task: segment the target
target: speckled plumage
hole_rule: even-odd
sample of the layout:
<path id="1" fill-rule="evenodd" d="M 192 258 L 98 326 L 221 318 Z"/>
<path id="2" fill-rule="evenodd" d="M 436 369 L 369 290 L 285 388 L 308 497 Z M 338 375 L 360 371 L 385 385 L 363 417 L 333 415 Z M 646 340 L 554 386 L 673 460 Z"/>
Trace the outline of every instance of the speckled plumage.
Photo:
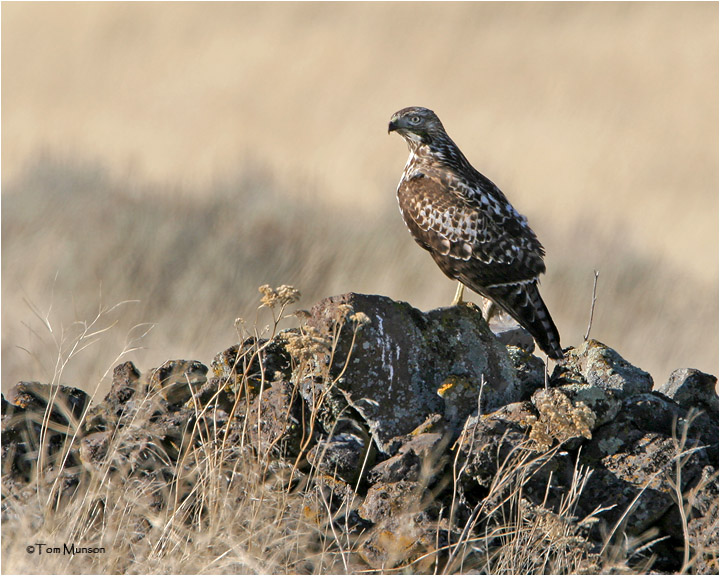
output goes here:
<path id="1" fill-rule="evenodd" d="M 416 242 L 428 251 L 444 273 L 476 292 L 494 301 L 532 334 L 540 347 L 552 358 L 558 359 L 563 357 L 558 332 L 538 291 L 538 276 L 545 272 L 544 249 L 524 217 L 516 211 L 496 185 L 472 167 L 455 143 L 450 139 L 438 117 L 429 109 L 410 106 L 392 115 L 389 130 L 398 132 L 408 144 L 410 154 L 397 190 L 399 207 L 406 224 Z"/>

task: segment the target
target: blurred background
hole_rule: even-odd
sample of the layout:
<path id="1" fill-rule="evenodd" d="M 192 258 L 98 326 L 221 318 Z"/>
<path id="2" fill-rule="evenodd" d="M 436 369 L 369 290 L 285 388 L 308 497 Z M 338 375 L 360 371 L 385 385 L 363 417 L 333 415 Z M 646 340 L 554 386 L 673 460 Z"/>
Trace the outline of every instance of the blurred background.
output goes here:
<path id="1" fill-rule="evenodd" d="M 548 251 L 541 290 L 567 346 L 580 344 L 588 322 L 594 269 L 600 272 L 592 335 L 663 382 L 673 369 L 687 366 L 718 374 L 718 5 L 714 3 L 3 3 L 2 12 L 2 390 L 22 380 L 60 381 L 90 390 L 107 387 L 106 372 L 127 348 L 142 347 L 124 355 L 143 371 L 173 357 L 204 361 L 237 341 L 235 318 L 255 324 L 259 284 L 291 284 L 302 290 L 301 308 L 309 308 L 323 297 L 350 291 L 383 294 L 425 310 L 450 304 L 456 287 L 412 240 L 396 208 L 395 189 L 408 155 L 403 141 L 386 130 L 391 113 L 408 105 L 433 108 L 473 165 L 493 180 L 528 219 Z M 265 312 L 257 321 L 260 328 L 271 320 Z"/>

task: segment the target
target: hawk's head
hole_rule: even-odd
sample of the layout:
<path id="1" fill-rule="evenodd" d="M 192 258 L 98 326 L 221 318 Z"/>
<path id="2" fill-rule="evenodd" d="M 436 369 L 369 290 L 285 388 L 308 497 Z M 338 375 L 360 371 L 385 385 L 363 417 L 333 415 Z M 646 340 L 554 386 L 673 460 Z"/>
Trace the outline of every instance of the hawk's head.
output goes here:
<path id="1" fill-rule="evenodd" d="M 409 143 L 412 141 L 426 144 L 430 144 L 433 140 L 439 137 L 447 137 L 443 125 L 435 113 L 428 109 L 421 107 L 409 107 L 401 110 L 392 115 L 387 132 L 397 131 Z"/>

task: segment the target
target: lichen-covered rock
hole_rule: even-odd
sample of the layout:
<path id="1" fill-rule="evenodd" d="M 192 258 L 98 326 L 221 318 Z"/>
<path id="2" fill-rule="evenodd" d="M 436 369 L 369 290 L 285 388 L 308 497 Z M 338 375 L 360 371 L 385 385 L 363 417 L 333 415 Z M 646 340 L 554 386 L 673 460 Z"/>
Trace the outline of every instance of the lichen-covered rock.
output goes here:
<path id="1" fill-rule="evenodd" d="M 99 469 L 102 465 L 107 455 L 109 446 L 113 436 L 112 431 L 106 430 L 88 434 L 80 439 L 79 455 L 81 461 L 86 467 Z"/>
<path id="2" fill-rule="evenodd" d="M 422 482 L 426 485 L 433 484 L 443 472 L 449 461 L 450 456 L 447 449 L 450 439 L 450 433 L 434 432 L 425 432 L 414 435 L 409 435 L 406 441 L 402 443 L 396 454 L 374 466 L 369 472 L 368 476 L 371 483 L 383 482 L 388 483 L 403 481 Z"/>
<path id="3" fill-rule="evenodd" d="M 674 477 L 676 463 L 681 451 L 672 439 L 658 433 L 644 433 L 632 443 L 595 462 L 592 456 L 603 450 L 590 449 L 580 457 L 583 462 L 594 470 L 580 499 L 580 505 L 587 515 L 599 507 L 613 507 L 600 516 L 612 525 L 623 516 L 624 529 L 631 534 L 640 534 L 658 521 L 675 504 L 675 494 L 671 481 Z M 693 480 L 697 479 L 701 473 L 704 459 L 697 452 L 689 454 L 684 467 L 681 490 L 685 491 Z M 607 439 L 596 437 L 589 443 L 601 442 Z"/>
<path id="4" fill-rule="evenodd" d="M 290 356 L 285 348 L 283 339 L 265 340 L 267 339 L 246 338 L 242 343 L 233 346 L 216 355 L 211 364 L 214 377 L 221 379 L 232 391 L 240 395 L 245 394 L 252 396 L 258 392 L 264 383 L 289 379 L 291 371 L 290 362 Z"/>
<path id="5" fill-rule="evenodd" d="M 634 395 L 623 402 L 621 411 L 615 420 L 614 429 L 626 429 L 630 428 L 672 436 L 674 431 L 679 432 L 687 412 L 676 403 L 657 393 L 653 392 Z"/>
<path id="6" fill-rule="evenodd" d="M 81 418 L 89 402 L 90 398 L 88 394 L 80 389 L 62 385 L 48 385 L 37 382 L 19 382 L 9 391 L 7 400 L 9 404 L 33 413 L 44 413 L 48 405 L 51 406 L 49 417 L 50 421 L 63 425 L 67 425 Z"/>
<path id="7" fill-rule="evenodd" d="M 508 347 L 512 347 L 521 349 L 528 354 L 532 354 L 535 349 L 535 345 L 533 337 L 521 326 L 516 323 L 509 325 L 496 325 L 490 320 L 489 326 L 495 335 L 502 344 Z"/>
<path id="8" fill-rule="evenodd" d="M 690 542 L 695 571 L 717 572 L 718 416 L 714 377 L 692 370 L 676 371 L 668 383 L 651 392 L 652 378 L 600 343 L 591 340 L 569 352 L 546 386 L 543 361 L 518 348 L 502 346 L 472 305 L 423 312 L 386 298 L 348 294 L 319 302 L 302 326 L 280 332 L 272 340 L 249 339 L 215 356 L 211 378 L 200 362 L 175 360 L 141 374 L 130 361 L 116 367 L 110 392 L 103 401 L 88 409 L 88 396 L 71 388 L 22 382 L 2 404 L 3 521 L 20 509 L 15 503 L 42 488 L 39 469 L 63 491 L 64 502 L 71 502 L 86 480 L 101 479 L 108 491 L 131 481 L 154 512 L 179 501 L 190 516 L 203 509 L 202 487 L 207 462 L 227 467 L 214 480 L 233 483 L 247 473 L 256 474 L 263 490 L 279 490 L 288 506 L 282 513 L 316 534 L 318 550 L 326 550 L 321 534 L 339 534 L 347 551 L 347 571 L 356 571 L 358 557 L 377 571 L 403 567 L 419 572 L 485 569 L 487 556 L 500 553 L 507 542 L 487 535 L 507 528 L 507 518 L 520 520 L 513 530 L 526 526 L 561 555 L 571 549 L 589 558 L 601 549 L 609 532 L 618 543 L 629 535 L 653 535 L 645 553 L 659 557 L 658 570 L 680 571 L 686 535 Z M 468 543 L 479 543 L 468 556 L 453 557 L 461 532 Z M 547 570 L 548 557 L 529 558 L 529 570 Z M 42 450 L 37 444 L 47 415 Z M 248 462 L 260 464 L 260 470 L 242 469 Z"/>
<path id="9" fill-rule="evenodd" d="M 478 496 L 499 499 L 506 497 L 504 490 L 517 488 L 521 482 L 523 494 L 534 502 L 551 508 L 559 506 L 566 494 L 573 475 L 574 457 L 568 451 L 555 448 L 549 451 L 532 437 L 533 429 L 540 422 L 544 426 L 538 412 L 529 400 L 504 406 L 492 413 L 468 418 L 463 432 L 455 446 L 457 453 L 454 473 L 458 473 L 458 482 L 465 499 L 471 504 Z M 505 489 L 492 488 L 502 476 Z M 500 501 L 486 504 L 490 509 Z M 492 493 L 485 496 L 488 489 Z"/>
<path id="10" fill-rule="evenodd" d="M 375 451 L 374 446 L 369 436 L 360 424 L 346 420 L 337 427 L 329 438 L 324 439 L 313 446 L 308 453 L 307 459 L 312 465 L 323 473 L 340 478 L 353 485 L 357 484 L 358 480 L 369 467 L 373 465 Z"/>
<path id="11" fill-rule="evenodd" d="M 587 407 L 593 413 L 593 419 L 591 427 L 591 431 L 614 420 L 622 408 L 622 400 L 620 395 L 611 390 L 607 390 L 593 385 L 572 383 L 558 386 L 555 390 L 559 391 L 569 399 L 576 406 L 582 405 Z"/>
<path id="12" fill-rule="evenodd" d="M 248 437 L 251 443 L 260 454 L 272 454 L 283 457 L 293 457 L 298 455 L 310 436 L 317 435 L 317 431 L 310 426 L 310 422 L 301 405 L 301 398 L 295 385 L 284 380 L 265 384 L 266 388 L 248 403 L 242 395 L 237 409 L 239 417 L 245 418 Z"/>
<path id="13" fill-rule="evenodd" d="M 716 377 L 694 369 L 687 368 L 675 370 L 666 383 L 658 387 L 658 391 L 673 399 L 684 408 L 688 409 L 693 408 L 704 410 L 717 424 L 719 411 L 718 394 L 716 390 L 717 381 Z"/>
<path id="14" fill-rule="evenodd" d="M 370 487 L 364 500 L 358 511 L 362 518 L 372 522 L 374 526 L 363 540 L 359 551 L 361 556 L 370 567 L 387 569 L 416 560 L 429 551 L 435 549 L 438 539 L 446 542 L 446 530 L 442 530 L 437 517 L 439 505 L 434 499 L 433 494 L 421 483 L 409 481 L 401 481 L 392 483 L 380 482 Z M 433 559 L 427 566 L 433 565 Z"/>
<path id="15" fill-rule="evenodd" d="M 19 481 L 29 481 L 35 472 L 38 461 L 42 461 L 46 467 L 54 466 L 63 461 L 68 466 L 75 466 L 77 462 L 74 457 L 67 455 L 66 438 L 74 434 L 82 421 L 90 399 L 89 395 L 79 389 L 62 385 L 47 385 L 36 382 L 20 382 L 9 391 L 7 400 L 3 397 L 2 430 L 2 474 Z"/>
<path id="16" fill-rule="evenodd" d="M 573 349 L 567 354 L 565 363 L 558 365 L 553 375 L 553 379 L 570 383 L 588 384 L 594 387 L 610 392 L 617 397 L 624 398 L 631 395 L 648 392 L 652 389 L 653 383 L 652 377 L 646 372 L 632 365 L 619 355 L 616 351 L 597 341 L 590 339 L 577 348 Z"/>
<path id="17" fill-rule="evenodd" d="M 532 397 L 532 401 L 538 413 L 538 419 L 533 423 L 530 438 L 534 441 L 536 449 L 544 451 L 550 448 L 554 442 L 565 443 L 573 439 L 583 438 L 588 439 L 592 438 L 591 431 L 595 428 L 596 417 L 593 411 L 583 402 L 579 400 L 572 400 L 559 389 L 542 389 L 535 392 Z"/>
<path id="18" fill-rule="evenodd" d="M 211 377 L 198 389 L 195 390 L 194 398 L 192 402 L 198 409 L 215 410 L 221 410 L 226 413 L 230 413 L 236 405 L 236 394 L 225 385 L 226 381 L 223 379 L 215 377 Z"/>
<path id="19" fill-rule="evenodd" d="M 149 388 L 159 391 L 161 395 L 169 405 L 181 405 L 188 401 L 207 381 L 206 375 L 209 369 L 198 361 L 176 360 L 165 361 L 161 366 L 150 371 L 148 382 Z"/>
<path id="20" fill-rule="evenodd" d="M 718 561 L 719 539 L 720 532 L 718 520 L 719 514 L 718 505 L 719 499 L 718 470 L 710 466 L 706 466 L 703 470 L 696 488 L 692 490 L 688 496 L 688 501 L 690 505 L 690 514 L 688 520 L 688 531 L 691 549 L 696 553 L 694 568 L 696 574 L 715 574 L 719 572 L 720 566 Z M 679 525 L 675 523 L 670 527 Z"/>
<path id="21" fill-rule="evenodd" d="M 310 485 L 306 491 L 302 503 L 302 515 L 313 524 L 322 530 L 326 530 L 331 521 L 337 530 L 347 529 L 361 531 L 370 527 L 371 523 L 361 518 L 357 511 L 360 499 L 356 494 L 352 486 L 346 482 L 332 475 L 321 474 L 313 476 Z"/>
<path id="22" fill-rule="evenodd" d="M 409 515 L 421 513 L 426 514 L 433 499 L 432 493 L 421 483 L 406 480 L 392 483 L 377 483 L 369 489 L 359 510 L 362 517 L 374 523 L 378 523 L 384 520 L 402 515 Z"/>
<path id="23" fill-rule="evenodd" d="M 126 405 L 138 391 L 140 377 L 140 373 L 132 362 L 128 361 L 115 367 L 113 371 L 113 377 L 110 392 L 106 395 L 104 403 L 107 412 L 119 416 L 125 411 Z"/>
<path id="24" fill-rule="evenodd" d="M 518 380 L 522 393 L 520 400 L 528 400 L 534 391 L 545 386 L 545 372 L 546 368 L 544 362 L 521 347 L 513 346 L 508 346 L 507 350 Z"/>
<path id="25" fill-rule="evenodd" d="M 537 414 L 529 401 L 507 405 L 492 413 L 468 418 L 462 433 L 457 442 L 457 446 L 463 466 L 462 482 L 488 487 L 498 470 L 517 447 L 523 446 L 530 451 L 531 443 L 528 438 L 530 428 L 537 419 Z"/>
<path id="26" fill-rule="evenodd" d="M 448 545 L 448 531 L 438 527 L 437 523 L 424 521 L 411 517 L 402 516 L 382 523 L 367 531 L 358 550 L 359 555 L 367 565 L 384 573 L 388 570 L 404 565 L 411 565 L 414 573 L 423 574 L 433 573 L 437 562 L 442 566 Z"/>
<path id="27" fill-rule="evenodd" d="M 717 461 L 718 449 L 718 434 L 717 423 L 713 422 L 706 413 L 690 415 L 688 411 L 666 396 L 657 392 L 633 395 L 622 402 L 619 410 L 610 423 L 606 422 L 593 434 L 598 441 L 586 446 L 586 454 L 599 449 L 598 459 L 626 449 L 634 444 L 647 432 L 656 433 L 671 438 L 679 438 L 686 433 L 688 449 L 692 446 L 702 446 L 710 461 Z"/>
<path id="28" fill-rule="evenodd" d="M 494 408 L 518 399 L 522 393 L 506 350 L 490 331 L 478 310 L 468 306 L 443 308 L 423 313 L 406 304 L 378 296 L 368 296 L 351 293 L 324 300 L 313 307 L 308 324 L 327 337 L 337 340 L 337 345 L 319 362 L 329 364 L 329 378 L 341 392 L 339 407 L 344 402 L 351 405 L 363 418 L 380 450 L 387 453 L 391 438 L 410 432 L 432 413 L 446 414 L 453 419 L 453 426 L 461 427 L 464 419 L 477 409 L 477 402 L 468 402 L 467 398 L 476 398 L 483 386 L 482 409 Z M 451 394 L 447 404 L 437 392 L 448 392 L 449 380 L 462 384 L 462 402 L 458 403 L 458 394 Z M 351 319 L 352 313 L 360 313 L 370 321 L 358 329 Z"/>

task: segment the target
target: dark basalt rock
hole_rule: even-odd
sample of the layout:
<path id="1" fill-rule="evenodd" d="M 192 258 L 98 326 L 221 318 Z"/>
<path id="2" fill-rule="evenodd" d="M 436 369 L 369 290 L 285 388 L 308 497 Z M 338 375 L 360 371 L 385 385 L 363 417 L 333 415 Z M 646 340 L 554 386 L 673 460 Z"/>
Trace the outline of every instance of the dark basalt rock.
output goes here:
<path id="1" fill-rule="evenodd" d="M 595 388 L 601 389 L 621 399 L 631 395 L 651 391 L 653 384 L 652 377 L 646 372 L 634 366 L 621 357 L 616 351 L 597 341 L 590 339 L 568 353 L 565 362 L 557 366 L 552 379 L 567 381 L 567 383 L 577 383 L 588 384 Z"/>
<path id="2" fill-rule="evenodd" d="M 666 383 L 658 387 L 658 391 L 673 399 L 681 406 L 686 409 L 694 408 L 705 411 L 712 420 L 717 424 L 719 411 L 718 396 L 716 389 L 717 385 L 717 377 L 692 369 L 688 368 L 674 371 Z"/>
<path id="3" fill-rule="evenodd" d="M 359 479 L 363 476 L 363 472 L 371 465 L 374 460 L 375 451 L 367 433 L 363 431 L 347 430 L 349 431 L 338 431 L 328 438 L 321 440 L 310 449 L 307 457 L 309 462 L 322 473 L 342 479 L 352 485 L 356 485 Z"/>
<path id="4" fill-rule="evenodd" d="M 604 536 L 655 534 L 648 550 L 663 571 L 680 571 L 685 536 L 678 506 L 678 488 L 682 495 L 696 572 L 717 573 L 718 479 L 718 401 L 715 377 L 690 369 L 674 371 L 669 381 L 653 390 L 652 377 L 594 339 L 570 349 L 545 386 L 544 362 L 519 347 L 503 345 L 488 328 L 478 309 L 470 305 L 423 312 L 381 296 L 347 294 L 318 302 L 304 326 L 279 333 L 273 340 L 248 339 L 223 351 L 214 358 L 211 373 L 198 361 L 174 360 L 142 373 L 129 361 L 115 367 L 111 388 L 104 400 L 89 408 L 89 396 L 77 388 L 20 382 L 2 402 L 3 519 L 14 515 L 12 502 L 32 497 L 43 474 L 55 479 L 60 465 L 67 503 L 97 474 L 112 487 L 131 480 L 156 487 L 145 491 L 154 511 L 187 497 L 190 510 L 199 472 L 194 457 L 222 449 L 222 459 L 236 463 L 249 455 L 262 465 L 263 480 L 304 494 L 303 516 L 326 532 L 329 512 L 333 529 L 352 531 L 359 558 L 378 571 L 412 563 L 414 571 L 441 571 L 462 531 L 481 537 L 495 528 L 497 517 L 541 518 L 574 538 L 589 556 L 604 545 Z M 490 548 L 474 552 L 479 567 Z M 566 510 L 571 495 L 575 498 L 571 514 Z M 46 469 L 38 471 L 39 453 Z M 580 521 L 592 514 L 595 524 Z"/>
<path id="5" fill-rule="evenodd" d="M 624 529 L 631 534 L 640 534 L 657 523 L 664 514 L 675 504 L 675 493 L 671 482 L 678 453 L 677 446 L 671 438 L 655 433 L 644 433 L 624 448 L 597 461 L 585 456 L 581 458 L 584 464 L 592 467 L 594 471 L 580 501 L 581 508 L 588 514 L 598 507 L 614 506 L 602 515 L 608 523 L 615 523 L 625 515 L 623 522 Z M 691 453 L 683 468 L 684 472 L 682 489 L 683 493 L 697 480 L 702 471 L 704 458 L 697 453 Z M 591 448 L 588 453 L 600 452 Z"/>
<path id="6" fill-rule="evenodd" d="M 51 421 L 61 425 L 69 425 L 71 420 L 81 418 L 89 402 L 90 398 L 88 394 L 80 389 L 62 385 L 56 386 L 45 385 L 38 382 L 20 382 L 10 390 L 7 401 L 9 406 L 22 408 L 28 413 L 44 413 L 48 405 L 52 405 L 49 416 Z"/>
<path id="7" fill-rule="evenodd" d="M 245 418 L 249 439 L 253 446 L 261 453 L 265 453 L 271 450 L 279 456 L 294 457 L 300 453 L 302 447 L 308 440 L 308 435 L 312 438 L 314 431 L 304 424 L 301 398 L 297 390 L 291 383 L 284 381 L 278 381 L 267 384 L 261 394 L 256 395 L 246 408 L 243 395 L 239 406 L 240 415 Z"/>
<path id="8" fill-rule="evenodd" d="M 476 410 L 480 387 L 484 388 L 482 399 L 483 409 L 490 409 L 519 399 L 522 392 L 506 350 L 491 332 L 478 309 L 466 306 L 439 309 L 424 313 L 407 304 L 379 296 L 348 294 L 324 300 L 312 308 L 308 324 L 325 336 L 340 335 L 332 356 L 327 354 L 318 362 L 329 366 L 329 379 L 338 379 L 335 396 L 340 410 L 349 405 L 361 416 L 381 452 L 388 453 L 391 439 L 410 432 L 432 414 L 446 415 L 453 426 L 460 429 L 464 419 Z M 343 308 L 364 314 L 371 321 L 356 332 Z"/>

